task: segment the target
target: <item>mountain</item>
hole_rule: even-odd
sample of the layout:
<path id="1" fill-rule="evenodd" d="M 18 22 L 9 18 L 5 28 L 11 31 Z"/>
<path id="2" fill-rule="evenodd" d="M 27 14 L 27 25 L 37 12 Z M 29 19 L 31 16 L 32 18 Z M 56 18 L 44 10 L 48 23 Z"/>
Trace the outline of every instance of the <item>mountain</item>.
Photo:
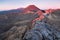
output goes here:
<path id="1" fill-rule="evenodd" d="M 29 20 L 33 20 L 31 18 L 33 17 L 33 19 L 39 16 L 35 13 L 36 14 L 24 14 L 23 12 L 24 8 L 19 8 L 17 9 L 16 9 L 5 11 L 0 12 L 0 33 L 2 33 L 6 31 L 12 27 L 13 25 L 13 23 L 22 21 Z M 33 16 L 33 15 L 34 15 L 35 16 Z"/>
<path id="2" fill-rule="evenodd" d="M 47 14 L 54 12 L 56 10 L 54 9 L 49 9 L 45 10 L 45 13 L 49 13 Z"/>
<path id="3" fill-rule="evenodd" d="M 3 14 L 15 13 L 22 13 L 24 9 L 25 8 L 20 8 L 16 9 L 13 9 L 4 11 L 0 11 L 0 15 Z"/>
<path id="4" fill-rule="evenodd" d="M 41 9 L 39 9 L 39 8 L 34 5 L 30 5 L 24 9 L 24 12 L 36 12 Z"/>
<path id="5" fill-rule="evenodd" d="M 25 8 L 18 8 L 18 9 L 7 10 L 7 11 L 0 11 L 0 40 L 22 40 L 24 37 L 27 31 L 30 31 L 31 29 L 34 29 L 35 26 L 37 27 L 37 26 L 41 26 L 40 24 L 40 22 L 45 16 L 43 15 L 44 13 L 48 13 L 49 14 L 51 12 L 53 13 L 52 11 L 55 11 L 51 9 L 47 9 L 47 10 L 42 10 L 35 6 L 35 5 L 29 5 L 28 7 Z M 44 32 L 45 34 L 47 34 L 45 33 L 46 31 L 44 29 L 46 28 L 44 28 L 41 31 Z M 38 30 L 39 32 L 42 33 L 39 31 L 39 29 L 37 29 L 34 33 L 38 34 L 38 33 L 36 33 Z M 56 12 L 56 13 L 60 13 L 60 11 Z M 39 36 L 40 34 L 38 35 L 40 40 L 40 36 Z M 39 24 L 39 25 L 36 26 L 36 24 Z M 30 37 L 31 35 L 27 36 Z M 48 18 L 47 21 L 49 21 Z M 50 35 L 49 37 L 52 36 Z M 44 24 L 42 25 L 43 26 Z M 46 30 L 49 31 L 49 30 Z M 42 36 L 44 38 L 45 36 L 44 37 Z M 33 32 L 34 30 L 32 32 Z M 44 20 L 43 21 L 44 21 Z M 37 23 L 36 23 L 37 22 Z M 35 23 L 36 23 L 36 24 Z M 49 28 L 48 28 L 49 29 Z M 44 31 L 43 31 L 44 30 Z M 44 31 L 45 31 L 45 32 Z M 50 33 L 50 32 L 49 32 Z M 35 34 L 34 34 L 35 35 Z M 37 38 L 37 37 L 36 37 Z M 31 39 L 31 38 L 30 39 Z M 46 39 L 46 38 L 45 38 Z M 35 40 L 35 39 L 34 39 Z M 44 39 L 43 40 L 44 40 Z"/>

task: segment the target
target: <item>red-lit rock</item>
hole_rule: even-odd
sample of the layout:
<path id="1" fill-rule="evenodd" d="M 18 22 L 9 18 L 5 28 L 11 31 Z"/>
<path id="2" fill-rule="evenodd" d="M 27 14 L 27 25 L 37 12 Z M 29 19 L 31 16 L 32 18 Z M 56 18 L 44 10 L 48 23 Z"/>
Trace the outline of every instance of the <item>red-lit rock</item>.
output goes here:
<path id="1" fill-rule="evenodd" d="M 47 13 L 48 14 L 54 11 L 54 9 L 49 9 L 44 11 Z"/>
<path id="2" fill-rule="evenodd" d="M 36 12 L 41 9 L 38 8 L 34 5 L 30 5 L 24 9 L 25 14 L 26 13 L 28 13 L 33 12 L 31 13 Z"/>
<path id="3" fill-rule="evenodd" d="M 40 10 L 36 12 L 38 15 L 43 15 L 43 12 Z"/>

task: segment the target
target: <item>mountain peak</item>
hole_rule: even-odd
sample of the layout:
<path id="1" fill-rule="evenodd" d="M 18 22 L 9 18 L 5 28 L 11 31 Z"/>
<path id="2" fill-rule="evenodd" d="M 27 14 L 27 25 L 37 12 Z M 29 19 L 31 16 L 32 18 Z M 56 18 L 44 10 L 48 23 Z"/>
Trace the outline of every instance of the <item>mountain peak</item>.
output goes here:
<path id="1" fill-rule="evenodd" d="M 34 5 L 30 5 L 27 7 L 37 7 Z"/>
<path id="2" fill-rule="evenodd" d="M 25 12 L 28 11 L 36 11 L 41 10 L 39 8 L 34 5 L 29 5 L 29 6 L 25 8 Z"/>

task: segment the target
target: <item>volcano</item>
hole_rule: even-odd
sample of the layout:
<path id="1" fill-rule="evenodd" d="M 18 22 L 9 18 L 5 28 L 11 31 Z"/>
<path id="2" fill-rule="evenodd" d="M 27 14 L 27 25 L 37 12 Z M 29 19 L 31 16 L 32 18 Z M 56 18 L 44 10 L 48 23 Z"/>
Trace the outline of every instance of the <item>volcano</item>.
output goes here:
<path id="1" fill-rule="evenodd" d="M 41 9 L 39 9 L 39 8 L 34 5 L 30 5 L 24 9 L 24 12 L 28 12 L 28 11 L 32 12 L 36 12 Z"/>

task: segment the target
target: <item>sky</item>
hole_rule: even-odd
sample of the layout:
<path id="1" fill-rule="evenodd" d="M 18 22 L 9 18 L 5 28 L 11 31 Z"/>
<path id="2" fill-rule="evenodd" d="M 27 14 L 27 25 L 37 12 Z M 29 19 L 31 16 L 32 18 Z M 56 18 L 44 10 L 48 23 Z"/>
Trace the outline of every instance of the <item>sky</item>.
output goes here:
<path id="1" fill-rule="evenodd" d="M 28 6 L 29 5 L 34 5 L 41 9 L 47 9 L 51 8 L 55 9 L 60 8 L 60 0 L 0 0 L 0 11 L 3 10 L 7 10 L 20 8 L 24 8 Z"/>

